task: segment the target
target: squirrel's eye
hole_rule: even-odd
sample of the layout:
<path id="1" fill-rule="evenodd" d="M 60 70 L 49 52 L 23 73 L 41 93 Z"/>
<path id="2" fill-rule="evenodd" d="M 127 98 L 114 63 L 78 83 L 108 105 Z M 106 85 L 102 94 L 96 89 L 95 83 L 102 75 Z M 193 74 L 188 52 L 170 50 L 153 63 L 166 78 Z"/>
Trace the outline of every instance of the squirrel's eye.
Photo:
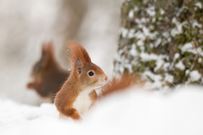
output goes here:
<path id="1" fill-rule="evenodd" d="M 88 72 L 88 76 L 92 77 L 93 76 L 95 75 L 95 72 L 91 70 L 89 71 Z"/>

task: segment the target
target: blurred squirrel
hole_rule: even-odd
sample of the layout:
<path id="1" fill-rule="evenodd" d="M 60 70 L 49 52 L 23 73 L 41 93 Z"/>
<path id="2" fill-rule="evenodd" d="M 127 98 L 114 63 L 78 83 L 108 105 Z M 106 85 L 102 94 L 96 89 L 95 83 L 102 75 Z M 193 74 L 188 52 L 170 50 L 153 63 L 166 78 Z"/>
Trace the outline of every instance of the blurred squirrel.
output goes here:
<path id="1" fill-rule="evenodd" d="M 93 63 L 92 62 L 88 54 L 84 48 L 80 45 L 77 43 L 72 43 L 67 47 L 69 47 L 71 55 L 71 70 L 69 78 L 66 80 L 62 87 L 57 94 L 55 99 L 55 103 L 56 107 L 61 114 L 72 118 L 76 120 L 80 119 L 83 114 L 88 111 L 91 106 L 95 101 L 97 97 L 97 94 L 95 90 L 96 89 L 103 86 L 106 82 L 107 81 L 107 77 L 102 69 Z"/>
<path id="2" fill-rule="evenodd" d="M 44 43 L 42 46 L 41 58 L 35 63 L 32 69 L 31 78 L 32 76 L 32 81 L 27 84 L 27 87 L 36 91 L 41 97 L 50 99 L 53 102 L 56 94 L 61 87 L 62 85 L 68 77 L 70 73 L 71 72 L 63 70 L 57 62 L 55 58 L 54 53 L 53 46 L 51 42 L 47 42 L 49 43 Z"/>

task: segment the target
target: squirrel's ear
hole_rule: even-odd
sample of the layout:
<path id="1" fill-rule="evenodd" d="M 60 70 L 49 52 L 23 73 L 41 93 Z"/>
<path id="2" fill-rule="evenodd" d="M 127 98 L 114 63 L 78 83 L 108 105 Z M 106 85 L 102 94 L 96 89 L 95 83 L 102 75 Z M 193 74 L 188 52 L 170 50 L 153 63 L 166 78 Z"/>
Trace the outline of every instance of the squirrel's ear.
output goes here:
<path id="1" fill-rule="evenodd" d="M 80 44 L 73 42 L 68 45 L 70 46 L 68 46 L 71 52 L 71 60 L 75 62 L 75 60 L 79 58 L 82 64 L 91 63 L 91 60 L 87 52 Z"/>
<path id="2" fill-rule="evenodd" d="M 42 54 L 47 53 L 51 53 L 49 54 L 53 53 L 53 46 L 52 42 L 45 42 L 47 43 L 43 43 L 42 48 Z"/>
<path id="3" fill-rule="evenodd" d="M 91 59 L 89 55 L 85 49 L 81 46 L 80 45 L 80 49 L 83 57 L 83 62 L 87 63 L 91 63 Z"/>
<path id="4" fill-rule="evenodd" d="M 77 59 L 75 62 L 75 67 L 78 73 L 81 74 L 82 72 L 82 70 L 83 64 L 82 64 L 80 59 Z"/>
<path id="5" fill-rule="evenodd" d="M 49 62 L 52 58 L 53 60 L 54 55 L 53 50 L 53 45 L 51 42 L 47 42 L 43 44 L 42 47 L 42 52 L 41 56 L 42 54 L 41 59 L 43 62 L 43 66 L 46 66 Z"/>

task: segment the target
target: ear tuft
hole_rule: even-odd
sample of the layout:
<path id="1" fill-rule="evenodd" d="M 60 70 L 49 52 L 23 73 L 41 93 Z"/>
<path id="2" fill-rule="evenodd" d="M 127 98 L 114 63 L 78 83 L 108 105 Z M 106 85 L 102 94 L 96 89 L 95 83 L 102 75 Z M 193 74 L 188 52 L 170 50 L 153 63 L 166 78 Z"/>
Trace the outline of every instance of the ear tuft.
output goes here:
<path id="1" fill-rule="evenodd" d="M 42 52 L 46 52 L 44 53 L 48 52 L 53 53 L 53 43 L 50 41 L 48 42 L 43 43 L 42 48 Z"/>
<path id="2" fill-rule="evenodd" d="M 48 65 L 49 62 L 50 64 L 51 60 L 53 63 L 54 59 L 54 51 L 52 42 L 45 42 L 44 44 L 43 42 L 42 49 L 41 59 L 43 62 L 44 67 Z"/>
<path id="3" fill-rule="evenodd" d="M 71 42 L 68 46 L 70 50 L 71 54 L 71 59 L 73 63 L 78 59 L 80 59 L 80 60 L 82 64 L 86 64 L 91 63 L 91 60 L 88 53 L 87 52 L 79 43 Z"/>

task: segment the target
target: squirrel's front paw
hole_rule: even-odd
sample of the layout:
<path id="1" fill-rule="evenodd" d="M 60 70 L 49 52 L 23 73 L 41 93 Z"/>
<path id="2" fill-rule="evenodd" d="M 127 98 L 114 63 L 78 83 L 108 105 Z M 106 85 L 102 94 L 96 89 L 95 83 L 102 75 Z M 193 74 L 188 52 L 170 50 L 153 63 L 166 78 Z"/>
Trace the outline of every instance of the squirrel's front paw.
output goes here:
<path id="1" fill-rule="evenodd" d="M 77 110 L 73 108 L 71 109 L 69 109 L 69 115 L 72 119 L 76 120 L 80 120 L 81 118 Z"/>

